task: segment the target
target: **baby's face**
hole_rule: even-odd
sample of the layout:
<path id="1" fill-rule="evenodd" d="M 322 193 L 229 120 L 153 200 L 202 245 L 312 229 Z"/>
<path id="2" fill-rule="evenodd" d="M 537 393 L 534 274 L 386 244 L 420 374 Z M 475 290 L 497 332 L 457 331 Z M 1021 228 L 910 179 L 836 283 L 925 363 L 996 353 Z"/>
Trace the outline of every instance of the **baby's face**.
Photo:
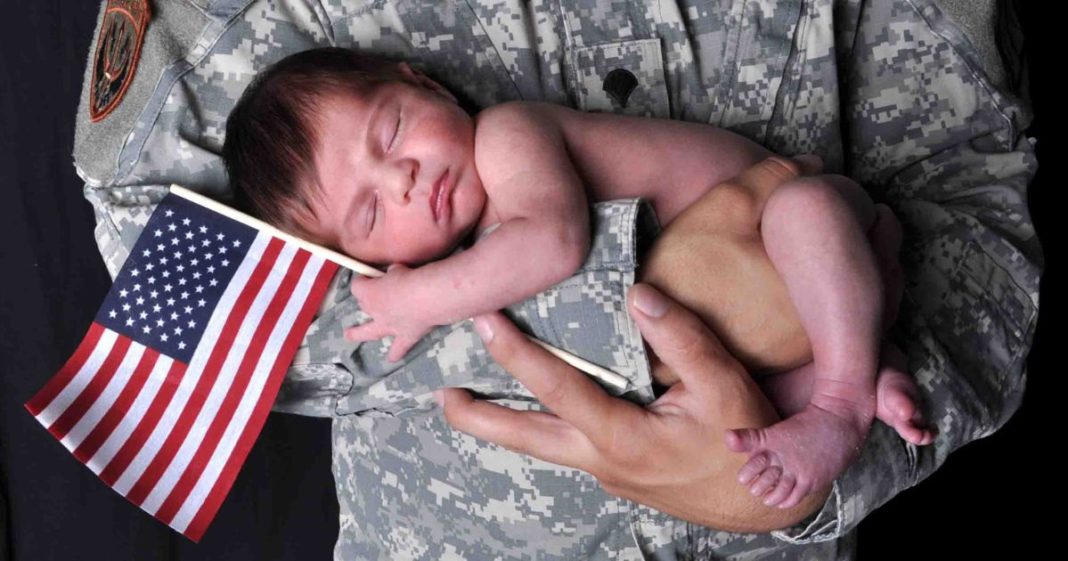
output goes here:
<path id="1" fill-rule="evenodd" d="M 418 264 L 441 257 L 455 247 L 477 224 L 487 198 L 474 165 L 474 121 L 441 86 L 407 68 L 408 81 L 384 83 L 368 96 L 330 96 L 319 113 L 318 140 L 314 160 L 320 191 L 308 197 L 318 222 L 305 225 L 312 235 L 358 259 L 377 264 L 393 263 Z"/>

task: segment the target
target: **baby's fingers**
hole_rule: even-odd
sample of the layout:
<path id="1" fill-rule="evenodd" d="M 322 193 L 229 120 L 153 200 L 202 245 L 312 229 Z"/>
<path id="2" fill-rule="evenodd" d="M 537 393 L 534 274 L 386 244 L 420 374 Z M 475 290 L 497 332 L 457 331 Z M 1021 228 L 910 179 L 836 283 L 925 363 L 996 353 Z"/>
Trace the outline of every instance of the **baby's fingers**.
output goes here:
<path id="1" fill-rule="evenodd" d="M 372 320 L 363 324 L 344 329 L 344 335 L 347 340 L 353 342 L 363 342 L 381 339 L 391 334 L 379 323 Z"/>
<path id="2" fill-rule="evenodd" d="M 412 338 L 399 335 L 394 338 L 387 355 L 387 360 L 390 362 L 396 362 L 402 359 L 407 353 L 419 340 L 419 338 Z"/>

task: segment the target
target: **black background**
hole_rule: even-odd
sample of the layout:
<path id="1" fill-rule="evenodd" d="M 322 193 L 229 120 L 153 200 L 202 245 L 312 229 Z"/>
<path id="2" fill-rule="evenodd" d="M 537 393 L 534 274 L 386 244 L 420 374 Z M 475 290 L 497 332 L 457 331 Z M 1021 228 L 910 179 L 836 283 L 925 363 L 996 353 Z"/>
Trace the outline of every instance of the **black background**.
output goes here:
<path id="1" fill-rule="evenodd" d="M 131 559 L 329 559 L 337 532 L 337 507 L 330 470 L 329 421 L 272 413 L 232 490 L 200 544 L 195 545 L 159 523 L 102 484 L 34 421 L 22 406 L 64 362 L 83 337 L 110 283 L 92 236 L 93 217 L 71 163 L 74 121 L 83 72 L 100 4 L 96 0 L 5 0 L 0 17 L 0 285 L 0 560 Z M 1055 422 L 1051 414 L 1054 333 L 1051 320 L 1062 310 L 1063 296 L 1050 288 L 1064 284 L 1057 247 L 1053 242 L 1052 156 L 1063 146 L 1052 134 L 1050 94 L 1054 75 L 1052 43 L 1036 31 L 1043 16 L 1041 2 L 1021 2 L 1035 119 L 1027 134 L 1039 139 L 1037 150 L 1043 166 L 1031 187 L 1030 207 L 1046 252 L 1039 325 L 1029 364 L 1028 387 L 1022 408 L 999 433 L 958 450 L 937 473 L 871 515 L 860 525 L 860 559 L 1027 558 L 1052 550 L 1054 516 L 1039 512 L 1061 513 L 1059 471 L 1049 453 L 1062 439 L 1043 427 Z"/>

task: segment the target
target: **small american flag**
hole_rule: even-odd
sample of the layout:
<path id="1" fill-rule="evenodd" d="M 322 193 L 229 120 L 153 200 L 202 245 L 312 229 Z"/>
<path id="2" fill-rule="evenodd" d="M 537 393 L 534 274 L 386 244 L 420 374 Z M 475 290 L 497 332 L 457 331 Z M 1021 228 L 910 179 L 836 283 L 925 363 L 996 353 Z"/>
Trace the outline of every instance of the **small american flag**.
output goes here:
<path id="1" fill-rule="evenodd" d="M 62 368 L 25 406 L 46 429 L 115 491 L 192 540 L 198 542 L 222 503 L 264 422 L 290 362 L 338 265 L 265 231 L 261 231 L 171 193 L 158 205 L 115 281 L 83 342 Z"/>

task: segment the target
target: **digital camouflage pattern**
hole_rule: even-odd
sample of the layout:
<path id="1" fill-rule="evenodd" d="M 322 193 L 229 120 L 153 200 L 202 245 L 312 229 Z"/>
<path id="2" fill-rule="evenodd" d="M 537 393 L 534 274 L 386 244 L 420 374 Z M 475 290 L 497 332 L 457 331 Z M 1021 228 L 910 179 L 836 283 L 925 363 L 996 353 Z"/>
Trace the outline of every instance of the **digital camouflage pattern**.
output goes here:
<path id="1" fill-rule="evenodd" d="M 996 87 L 969 37 L 931 0 L 730 0 L 655 2 L 617 0 L 440 2 L 192 0 L 155 4 L 140 68 L 122 108 L 97 125 L 79 121 L 74 158 L 96 212 L 98 246 L 114 275 L 168 184 L 179 183 L 225 200 L 227 190 L 220 152 L 227 113 L 255 72 L 294 51 L 333 44 L 405 58 L 456 93 L 474 109 L 513 99 L 542 100 L 580 108 L 704 122 L 734 130 L 782 154 L 817 153 L 835 170 L 861 181 L 877 201 L 889 204 L 904 224 L 905 297 L 892 338 L 904 351 L 940 433 L 933 446 L 913 447 L 876 422 L 859 460 L 840 477 L 823 509 L 795 527 L 767 534 L 738 534 L 700 527 L 604 493 L 590 475 L 519 455 L 449 429 L 427 393 L 440 386 L 466 386 L 516 408 L 537 407 L 524 389 L 490 362 L 468 323 L 438 328 L 399 365 L 385 364 L 381 342 L 353 344 L 343 340 L 342 327 L 366 320 L 348 292 L 349 272 L 339 274 L 287 377 L 275 411 L 334 417 L 334 471 L 342 517 L 337 559 L 853 559 L 858 521 L 901 491 L 927 478 L 957 447 L 997 431 L 1020 405 L 1025 381 L 1025 359 L 1035 329 L 1042 254 L 1026 207 L 1026 188 L 1037 167 L 1031 145 L 1021 133 L 1031 119 L 1021 101 Z M 624 303 L 641 247 L 656 231 L 641 203 L 626 200 L 594 206 L 595 242 L 588 262 L 574 278 L 510 310 L 538 336 L 628 376 L 627 398 L 650 399 L 648 367 L 638 333 L 626 317 Z M 637 78 L 638 85 L 623 105 L 601 86 L 607 72 L 622 68 Z"/>

